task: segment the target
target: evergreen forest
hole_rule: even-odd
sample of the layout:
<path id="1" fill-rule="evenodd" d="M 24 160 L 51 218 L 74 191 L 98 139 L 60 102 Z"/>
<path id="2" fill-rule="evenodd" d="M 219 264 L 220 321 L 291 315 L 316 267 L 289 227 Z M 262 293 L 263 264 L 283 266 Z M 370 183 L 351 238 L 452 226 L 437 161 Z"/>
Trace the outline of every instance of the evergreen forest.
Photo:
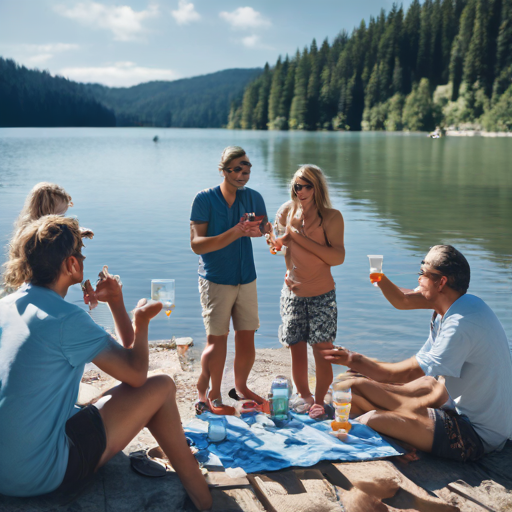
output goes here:
<path id="1" fill-rule="evenodd" d="M 114 110 L 117 120 L 117 126 L 139 126 L 217 128 L 226 126 L 231 102 L 242 98 L 245 86 L 263 72 L 260 67 L 253 69 L 230 69 L 191 78 L 172 81 L 154 81 L 126 88 L 111 88 L 96 84 L 90 84 L 86 86 L 97 100 Z"/>
<path id="2" fill-rule="evenodd" d="M 0 127 L 95 127 L 116 126 L 116 120 L 113 112 L 98 102 L 88 91 L 85 86 L 60 77 L 53 77 L 48 72 L 33 70 L 17 65 L 14 61 L 0 58 Z"/>
<path id="3" fill-rule="evenodd" d="M 331 44 L 326 40 L 318 47 L 316 40 L 292 57 L 279 58 L 273 67 L 266 65 L 262 74 L 248 85 L 241 100 L 232 102 L 227 127 L 263 130 L 346 130 L 432 131 L 437 127 L 443 128 L 495 131 L 512 131 L 512 0 L 423 0 L 414 0 L 406 11 L 395 4 L 387 15 L 383 10 L 378 17 L 363 21 L 350 35 L 342 31 Z"/>

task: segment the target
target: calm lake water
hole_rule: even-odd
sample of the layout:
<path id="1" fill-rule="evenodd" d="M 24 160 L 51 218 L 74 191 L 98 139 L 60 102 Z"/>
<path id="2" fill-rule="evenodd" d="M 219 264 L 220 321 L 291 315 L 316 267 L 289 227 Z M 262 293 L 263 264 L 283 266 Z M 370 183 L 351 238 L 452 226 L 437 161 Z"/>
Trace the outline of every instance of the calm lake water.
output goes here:
<path id="1" fill-rule="evenodd" d="M 338 342 L 373 357 L 393 361 L 413 355 L 428 336 L 430 311 L 402 312 L 393 309 L 368 279 L 368 254 L 384 254 L 384 272 L 400 286 L 415 288 L 419 264 L 431 245 L 450 242 L 464 253 L 473 269 L 470 291 L 484 299 L 497 313 L 510 339 L 512 335 L 512 139 L 448 138 L 433 140 L 422 134 L 245 132 L 246 131 L 118 128 L 114 129 L 0 129 L 0 245 L 6 245 L 14 222 L 32 185 L 43 180 L 59 183 L 71 194 L 75 205 L 68 213 L 78 217 L 82 225 L 95 230 L 94 240 L 86 242 L 85 276 L 93 281 L 104 264 L 122 277 L 127 307 L 132 308 L 140 297 L 149 297 L 152 278 L 176 278 L 176 308 L 169 319 L 162 315 L 151 324 L 150 339 L 168 339 L 172 336 L 193 336 L 198 354 L 205 342 L 197 284 L 197 258 L 189 248 L 189 216 L 192 199 L 199 190 L 220 184 L 217 164 L 223 147 L 233 144 L 244 146 L 254 165 L 249 186 L 262 193 L 271 217 L 289 197 L 288 182 L 300 163 L 313 163 L 322 167 L 329 179 L 333 205 L 343 213 L 346 225 L 346 262 L 333 270 L 339 307 Z M 278 347 L 279 297 L 285 271 L 284 258 L 270 255 L 264 239 L 254 239 L 253 244 L 256 262 L 261 326 L 256 336 L 257 347 Z M 66 299 L 81 304 L 81 291 L 74 286 Z M 156 134 L 160 139 L 158 143 L 151 141 Z"/>

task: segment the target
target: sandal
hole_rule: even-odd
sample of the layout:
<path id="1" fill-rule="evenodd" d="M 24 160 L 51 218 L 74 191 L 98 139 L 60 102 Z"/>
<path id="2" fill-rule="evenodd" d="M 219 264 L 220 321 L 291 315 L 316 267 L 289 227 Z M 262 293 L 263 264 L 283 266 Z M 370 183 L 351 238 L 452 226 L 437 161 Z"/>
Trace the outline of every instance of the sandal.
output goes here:
<path id="1" fill-rule="evenodd" d="M 247 400 L 246 398 L 242 396 L 237 393 L 236 388 L 233 388 L 228 392 L 228 396 L 232 399 L 236 401 L 243 401 Z M 262 398 L 262 403 L 255 402 L 263 413 L 270 414 L 270 405 L 268 401 Z"/>
<path id="2" fill-rule="evenodd" d="M 150 457 L 148 452 L 151 450 L 140 450 L 135 452 L 130 453 L 129 458 L 132 469 L 142 475 L 150 477 L 162 477 L 175 472 L 168 460 L 157 457 Z"/>
<path id="3" fill-rule="evenodd" d="M 309 416 L 310 418 L 315 420 L 322 421 L 328 419 L 328 417 L 323 406 L 319 404 L 313 404 L 309 410 Z"/>
<path id="4" fill-rule="evenodd" d="M 309 411 L 313 404 L 308 402 L 304 399 L 298 396 L 294 397 L 296 398 L 290 400 L 289 405 L 290 403 L 290 410 L 295 413 L 300 414 L 305 414 Z"/>
<path id="5" fill-rule="evenodd" d="M 208 404 L 210 412 L 217 415 L 235 415 L 236 411 L 234 407 L 228 406 L 222 403 L 222 399 L 219 398 L 212 400 L 208 397 Z"/>
<path id="6" fill-rule="evenodd" d="M 197 401 L 195 404 L 195 411 L 196 415 L 200 415 L 204 413 L 205 412 L 209 412 L 210 410 L 208 404 L 202 401 Z"/>

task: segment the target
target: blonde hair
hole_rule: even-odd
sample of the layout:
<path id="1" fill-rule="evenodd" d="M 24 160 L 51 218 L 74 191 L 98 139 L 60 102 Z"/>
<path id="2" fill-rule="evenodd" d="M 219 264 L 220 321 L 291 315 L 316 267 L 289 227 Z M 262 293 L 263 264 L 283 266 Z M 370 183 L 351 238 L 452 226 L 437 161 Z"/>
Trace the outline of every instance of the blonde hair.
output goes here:
<path id="1" fill-rule="evenodd" d="M 21 229 L 31 222 L 45 215 L 55 214 L 60 202 L 71 203 L 71 197 L 63 188 L 56 184 L 45 182 L 40 182 L 33 187 L 26 199 L 23 207 L 15 223 L 15 231 Z"/>
<path id="2" fill-rule="evenodd" d="M 245 150 L 239 146 L 227 146 L 223 151 L 218 167 L 220 171 L 226 170 L 230 162 L 235 159 L 246 155 Z"/>
<path id="3" fill-rule="evenodd" d="M 3 279 L 6 286 L 16 288 L 27 282 L 40 286 L 47 286 L 55 281 L 59 276 L 63 261 L 70 256 L 81 256 L 81 250 L 83 246 L 82 235 L 79 225 L 78 220 L 57 215 L 47 215 L 29 224 L 23 229 L 18 231 L 12 241 L 12 255 L 4 265 L 5 269 Z"/>
<path id="4" fill-rule="evenodd" d="M 300 203 L 297 194 L 294 189 L 294 185 L 297 179 L 303 180 L 314 187 L 314 200 L 319 215 L 322 221 L 326 210 L 332 208 L 328 190 L 327 182 L 322 171 L 318 166 L 311 164 L 305 164 L 300 166 L 291 180 L 290 187 L 291 198 L 293 202 L 288 218 L 289 223 L 294 217 L 300 206 Z"/>

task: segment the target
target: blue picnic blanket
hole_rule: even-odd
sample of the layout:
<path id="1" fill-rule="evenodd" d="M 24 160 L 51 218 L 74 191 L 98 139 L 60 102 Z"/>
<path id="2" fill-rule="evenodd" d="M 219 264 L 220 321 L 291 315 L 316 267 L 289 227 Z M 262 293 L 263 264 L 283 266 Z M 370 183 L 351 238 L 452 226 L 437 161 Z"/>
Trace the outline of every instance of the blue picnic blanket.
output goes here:
<path id="1" fill-rule="evenodd" d="M 342 442 L 329 433 L 331 420 L 319 421 L 310 419 L 308 415 L 291 413 L 290 419 L 272 424 L 264 415 L 244 415 L 240 418 L 233 416 L 225 416 L 227 436 L 224 441 L 216 443 L 208 442 L 208 422 L 214 415 L 206 411 L 185 426 L 185 433 L 195 444 L 199 450 L 198 460 L 205 460 L 209 452 L 218 457 L 225 468 L 239 467 L 248 473 L 277 470 L 292 466 L 309 467 L 322 460 L 345 461 L 358 461 L 375 459 L 404 454 L 397 445 L 392 445 L 371 428 L 354 421 L 346 442 Z"/>

